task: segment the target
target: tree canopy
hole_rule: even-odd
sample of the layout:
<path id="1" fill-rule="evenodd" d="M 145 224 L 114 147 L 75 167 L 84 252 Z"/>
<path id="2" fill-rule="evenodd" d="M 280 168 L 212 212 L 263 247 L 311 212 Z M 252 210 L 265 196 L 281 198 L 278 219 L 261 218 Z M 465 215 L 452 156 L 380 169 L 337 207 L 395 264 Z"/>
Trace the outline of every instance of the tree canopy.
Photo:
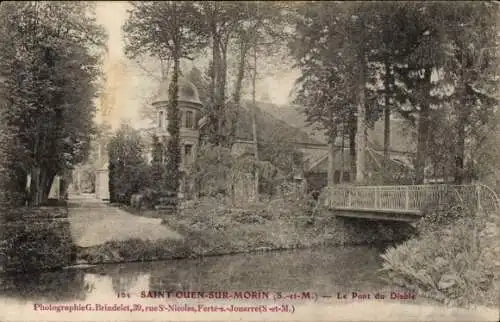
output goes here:
<path id="1" fill-rule="evenodd" d="M 3 171 L 12 173 L 6 175 L 16 182 L 13 189 L 11 180 L 4 180 L 5 190 L 16 191 L 21 195 L 25 194 L 27 175 L 31 178 L 28 201 L 33 205 L 37 205 L 47 198 L 54 176 L 63 173 L 84 160 L 88 154 L 90 138 L 94 131 L 93 118 L 95 111 L 95 100 L 98 93 L 101 77 L 101 62 L 106 36 L 102 28 L 96 24 L 92 4 L 83 2 L 21 2 L 17 3 L 5 3 L 0 6 L 0 20 L 4 22 L 0 28 L 0 41 L 3 49 L 0 55 L 0 76 L 5 97 L 4 105 L 1 111 L 1 123 L 4 128 L 3 138 L 10 151 L 5 153 L 9 156 L 4 162 Z"/>

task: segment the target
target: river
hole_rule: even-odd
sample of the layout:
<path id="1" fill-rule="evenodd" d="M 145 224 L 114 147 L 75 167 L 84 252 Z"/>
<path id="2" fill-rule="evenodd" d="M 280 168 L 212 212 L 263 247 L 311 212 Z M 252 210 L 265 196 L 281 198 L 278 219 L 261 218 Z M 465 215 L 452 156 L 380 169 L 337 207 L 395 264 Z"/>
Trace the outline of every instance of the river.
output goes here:
<path id="1" fill-rule="evenodd" d="M 382 246 L 357 246 L 244 254 L 196 259 L 101 265 L 84 268 L 71 268 L 55 272 L 21 274 L 1 277 L 0 320 L 23 321 L 31 320 L 92 321 L 107 319 L 118 320 L 222 320 L 242 318 L 246 320 L 320 320 L 337 321 L 345 320 L 442 321 L 497 321 L 498 311 L 484 308 L 473 310 L 447 308 L 417 296 L 409 299 L 391 299 L 391 294 L 409 294 L 383 280 L 385 275 L 380 272 Z M 200 299 L 208 295 L 219 297 L 226 296 L 226 299 Z M 194 307 L 202 312 L 187 312 Z M 164 297 L 150 298 L 155 295 Z"/>

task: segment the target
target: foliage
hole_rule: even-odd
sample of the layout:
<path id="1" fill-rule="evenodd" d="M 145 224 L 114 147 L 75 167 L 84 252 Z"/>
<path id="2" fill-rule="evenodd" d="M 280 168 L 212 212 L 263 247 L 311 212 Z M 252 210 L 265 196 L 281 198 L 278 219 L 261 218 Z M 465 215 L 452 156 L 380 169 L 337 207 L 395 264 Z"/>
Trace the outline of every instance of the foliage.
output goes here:
<path id="1" fill-rule="evenodd" d="M 7 272 L 21 273 L 57 269 L 71 264 L 74 257 L 74 252 L 69 223 L 67 220 L 46 220 L 53 218 L 67 218 L 68 214 L 67 208 L 52 208 L 41 211 L 37 209 L 23 207 L 14 211 L 2 210 L 2 229 L 0 231 L 0 255 L 3 259 L 0 262 L 0 271 Z"/>
<path id="2" fill-rule="evenodd" d="M 497 109 L 496 113 L 492 118 L 491 122 L 488 123 L 489 126 L 483 127 L 481 136 L 478 136 L 478 143 L 476 147 L 473 151 L 473 158 L 471 164 L 475 171 L 475 175 L 483 182 L 487 184 L 495 190 L 497 194 L 500 194 L 500 168 L 496 165 L 500 164 L 500 115 Z"/>
<path id="3" fill-rule="evenodd" d="M 204 21 L 201 16 L 198 6 L 191 2 L 165 1 L 167 2 L 132 2 L 132 9 L 128 11 L 129 16 L 123 28 L 127 42 L 125 51 L 129 57 L 134 58 L 147 54 L 159 57 L 160 59 L 171 58 L 174 64 L 171 83 L 169 89 L 169 103 L 167 113 L 169 121 L 167 129 L 170 135 L 167 145 L 167 151 L 166 170 L 162 179 L 163 190 L 170 195 L 177 195 L 180 183 L 180 172 L 179 167 L 181 159 L 180 150 L 180 139 L 179 134 L 180 128 L 180 113 L 178 107 L 178 80 L 180 72 L 180 59 L 187 58 L 195 51 L 204 45 L 206 34 L 201 26 Z"/>
<path id="4" fill-rule="evenodd" d="M 391 163 L 384 168 L 380 166 L 376 165 L 370 170 L 373 171 L 371 177 L 365 179 L 364 184 L 371 185 L 410 185 L 414 183 L 415 179 L 414 172 L 405 165 L 401 164 L 397 164 L 394 162 L 389 162 Z"/>
<path id="5" fill-rule="evenodd" d="M 208 104 L 210 99 L 208 75 L 200 70 L 198 68 L 194 67 L 185 75 L 186 79 L 190 81 L 197 88 L 200 100 L 204 108 Z"/>
<path id="6" fill-rule="evenodd" d="M 174 51 L 178 50 L 179 58 L 187 58 L 201 46 L 205 43 L 205 35 L 200 25 L 204 22 L 200 18 L 200 12 L 193 3 L 185 2 L 176 2 L 171 1 L 157 2 L 149 1 L 151 2 L 131 2 L 132 9 L 128 10 L 128 17 L 123 27 L 125 35 L 126 45 L 125 50 L 128 57 L 135 58 L 144 55 L 152 55 L 164 59 L 169 57 L 174 58 Z M 179 46 L 177 49 L 173 46 Z"/>
<path id="7" fill-rule="evenodd" d="M 263 66 L 266 60 L 276 60 L 277 55 L 283 47 L 282 45 L 286 38 L 284 28 L 287 24 L 285 17 L 286 11 L 283 4 L 276 2 L 269 2 L 265 4 L 257 2 L 245 2 L 242 8 L 243 16 L 241 17 L 242 21 L 237 25 L 234 40 L 230 45 L 229 49 L 237 59 L 235 74 L 235 81 L 231 100 L 227 107 L 230 126 L 230 139 L 234 139 L 237 129 L 237 123 L 241 106 L 241 98 L 243 89 L 243 82 L 251 75 L 252 83 L 252 99 L 255 100 L 255 82 L 258 76 L 264 74 L 265 67 Z M 248 74 L 247 69 L 253 71 Z M 266 68 L 274 70 L 276 68 Z"/>
<path id="8" fill-rule="evenodd" d="M 498 281 L 496 274 L 499 262 L 492 259 L 500 254 L 500 250 L 497 243 L 498 231 L 496 226 L 489 217 L 482 213 L 472 214 L 466 209 L 459 207 L 439 209 L 437 213 L 430 213 L 421 220 L 417 227 L 419 231 L 419 236 L 393 248 L 388 249 L 382 256 L 384 260 L 383 270 L 387 271 L 392 282 L 418 291 L 425 296 L 429 296 L 453 305 L 488 304 L 495 304 L 497 299 L 494 287 Z"/>
<path id="9" fill-rule="evenodd" d="M 0 28 L 0 41 L 4 50 L 0 54 L 0 74 L 4 102 L 1 113 L 1 123 L 9 130 L 3 133 L 7 150 L 6 155 L 18 154 L 17 160 L 11 159 L 1 168 L 12 173 L 6 175 L 7 181 L 15 181 L 6 189 L 25 194 L 27 174 L 31 175 L 29 203 L 36 206 L 48 197 L 49 190 L 55 175 L 61 174 L 86 158 L 88 153 L 90 137 L 94 129 L 92 120 L 95 110 L 94 100 L 97 94 L 100 72 L 100 59 L 105 41 L 104 31 L 95 22 L 92 4 L 83 2 L 73 3 L 55 3 L 24 2 L 2 4 L 0 11 L 0 18 L 4 23 Z"/>
<path id="10" fill-rule="evenodd" d="M 491 116 L 496 100 L 491 92 L 498 80 L 496 73 L 497 38 L 495 18 L 497 7 L 491 3 L 481 2 L 463 2 L 448 11 L 447 4 L 436 2 L 367 3 L 349 5 L 314 2 L 305 6 L 298 6 L 296 12 L 296 35 L 290 42 L 291 51 L 302 74 L 298 81 L 298 93 L 296 101 L 304 106 L 308 121 L 325 130 L 333 142 L 338 133 L 349 134 L 352 148 L 353 131 L 364 131 L 355 126 L 361 114 L 359 93 L 365 91 L 367 123 L 379 118 L 383 107 L 385 112 L 396 112 L 414 123 L 418 130 L 416 161 L 416 182 L 422 182 L 427 168 L 451 168 L 446 172 L 455 174 L 456 181 L 460 183 L 464 176 L 470 178 L 472 171 L 465 169 L 472 160 L 479 140 L 474 139 L 476 131 L 484 127 Z M 355 74 L 363 75 L 367 83 L 365 87 L 358 87 L 365 82 Z M 338 132 L 341 126 L 351 130 Z M 434 131 L 439 131 L 446 135 L 435 135 Z M 390 125 L 386 117 L 386 128 Z"/>
<path id="11" fill-rule="evenodd" d="M 179 60 L 179 56 L 174 56 L 174 71 L 172 75 L 172 81 L 169 87 L 169 105 L 167 111 L 168 125 L 167 130 L 169 134 L 169 138 L 167 142 L 166 153 L 165 171 L 162 180 L 162 186 L 169 197 L 172 196 L 176 196 L 179 190 L 181 175 L 179 167 L 181 162 L 180 137 L 180 123 L 181 114 L 178 105 L 178 96 Z"/>
<path id="12" fill-rule="evenodd" d="M 276 195 L 279 184 L 283 182 L 285 178 L 282 171 L 270 161 L 256 161 L 253 154 L 244 154 L 236 158 L 234 158 L 232 162 L 232 172 L 233 176 L 239 173 L 249 173 L 254 174 L 256 169 L 259 176 L 259 193 L 269 196 Z"/>
<path id="13" fill-rule="evenodd" d="M 212 57 L 210 65 L 210 76 L 211 80 L 210 89 L 210 101 L 207 109 L 208 115 L 208 139 L 212 144 L 228 146 L 229 143 L 228 128 L 226 124 L 227 120 L 226 91 L 227 83 L 227 60 L 228 46 L 244 16 L 244 12 L 241 8 L 239 3 L 233 2 L 218 2 L 208 1 L 199 3 L 198 7 L 203 23 L 201 27 L 211 41 L 211 45 Z"/>
<path id="14" fill-rule="evenodd" d="M 435 232 L 454 223 L 461 219 L 468 218 L 475 218 L 474 213 L 460 203 L 452 195 L 448 195 L 446 205 L 435 205 L 424 211 L 424 215 L 422 217 L 417 223 L 417 230 L 420 234 L 424 234 L 428 232 Z"/>
<path id="15" fill-rule="evenodd" d="M 193 184 L 196 196 L 215 196 L 220 195 L 231 196 L 230 186 L 239 174 L 253 174 L 256 167 L 258 169 L 260 190 L 262 192 L 269 195 L 275 195 L 277 186 L 283 181 L 285 176 L 281 170 L 271 162 L 267 161 L 260 161 L 256 162 L 252 154 L 244 154 L 238 157 L 233 157 L 227 148 L 206 144 L 200 148 L 196 159 L 190 171 L 189 179 Z"/>
<path id="16" fill-rule="evenodd" d="M 102 245 L 80 249 L 78 259 L 94 264 L 105 262 L 118 262 L 144 260 L 161 260 L 251 252 L 256 251 L 277 250 L 324 246 L 337 246 L 347 244 L 365 244 L 374 240 L 392 240 L 400 238 L 406 233 L 397 223 L 390 224 L 383 230 L 370 223 L 365 225 L 356 223 L 347 226 L 342 220 L 334 219 L 327 211 L 318 211 L 313 218 L 305 211 L 310 211 L 311 206 L 307 200 L 287 199 L 272 199 L 268 202 L 254 202 L 243 208 L 236 208 L 221 198 L 205 197 L 194 201 L 185 202 L 178 213 L 164 218 L 164 224 L 188 238 L 178 240 L 168 239 L 149 241 L 134 240 L 109 242 Z M 153 210 L 141 212 L 141 215 L 153 217 L 159 212 Z M 384 230 L 391 230 L 391 234 L 386 234 Z M 398 237 L 397 230 L 402 230 Z"/>
<path id="17" fill-rule="evenodd" d="M 81 186 L 77 188 L 79 189 L 83 192 L 88 193 L 95 193 L 96 170 L 95 168 L 88 165 L 87 165 L 80 167 L 81 175 Z"/>
<path id="18" fill-rule="evenodd" d="M 339 137 L 343 140 L 347 137 L 350 141 L 351 154 L 355 152 L 357 178 L 361 179 L 365 172 L 366 126 L 378 117 L 378 106 L 370 103 L 370 95 L 366 85 L 374 73 L 373 68 L 369 69 L 368 55 L 372 48 L 373 37 L 377 37 L 378 33 L 374 32 L 376 22 L 372 10 L 373 4 L 356 4 L 350 5 L 315 2 L 310 6 L 298 7 L 296 21 L 296 35 L 290 42 L 291 52 L 295 59 L 296 65 L 301 71 L 301 76 L 297 81 L 297 92 L 296 103 L 303 105 L 308 122 L 325 131 L 330 144 L 336 144 Z M 329 173 L 329 181 L 333 181 L 333 174 Z M 333 158 L 330 158 L 330 169 L 332 169 Z"/>
<path id="19" fill-rule="evenodd" d="M 300 170 L 303 168 L 304 156 L 302 152 L 295 146 L 293 142 L 290 142 L 290 138 L 281 133 L 278 128 L 274 128 L 270 135 L 264 138 L 259 141 L 259 156 L 260 160 L 269 162 L 282 172 L 286 177 L 290 178 Z"/>
<path id="20" fill-rule="evenodd" d="M 227 194 L 229 193 L 228 189 L 231 178 L 231 173 L 232 157 L 228 149 L 218 146 L 214 146 L 210 144 L 206 144 L 200 148 L 197 154 L 197 157 L 191 168 L 189 180 L 193 183 L 196 194 L 200 196 L 213 196 L 219 194 Z"/>
<path id="21" fill-rule="evenodd" d="M 80 185 L 79 189 L 84 192 L 95 192 L 96 170 L 101 169 L 104 165 L 106 159 L 105 155 L 107 150 L 107 145 L 112 135 L 112 130 L 110 125 L 106 123 L 100 123 L 102 124 L 97 124 L 95 133 L 92 134 L 87 160 L 79 166 L 77 171 L 80 171 Z M 77 184 L 76 179 L 73 174 L 73 184 Z"/>
<path id="22" fill-rule="evenodd" d="M 122 124 L 115 135 L 110 141 L 108 145 L 109 167 L 110 198 L 112 202 L 119 202 L 128 204 L 132 195 L 149 186 L 150 170 L 143 155 L 144 145 L 141 140 L 140 134 L 135 130 L 126 124 Z"/>
<path id="23" fill-rule="evenodd" d="M 205 144 L 199 148 L 196 159 L 191 165 L 189 172 L 189 180 L 193 183 L 194 194 L 197 196 L 206 194 L 211 195 L 227 191 L 226 190 L 226 182 L 230 169 L 230 152 L 225 149 L 220 149 L 209 144 Z M 204 170 L 208 167 L 208 171 Z"/>

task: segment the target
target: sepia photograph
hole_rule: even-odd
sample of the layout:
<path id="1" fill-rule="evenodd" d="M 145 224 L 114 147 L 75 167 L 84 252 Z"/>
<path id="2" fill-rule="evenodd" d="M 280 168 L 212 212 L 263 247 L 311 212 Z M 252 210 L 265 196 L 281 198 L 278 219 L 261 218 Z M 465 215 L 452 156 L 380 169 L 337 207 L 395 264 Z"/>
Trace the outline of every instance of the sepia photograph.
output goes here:
<path id="1" fill-rule="evenodd" d="M 0 321 L 500 321 L 500 3 L 495 1 L 1 1 L 0 6 Z"/>

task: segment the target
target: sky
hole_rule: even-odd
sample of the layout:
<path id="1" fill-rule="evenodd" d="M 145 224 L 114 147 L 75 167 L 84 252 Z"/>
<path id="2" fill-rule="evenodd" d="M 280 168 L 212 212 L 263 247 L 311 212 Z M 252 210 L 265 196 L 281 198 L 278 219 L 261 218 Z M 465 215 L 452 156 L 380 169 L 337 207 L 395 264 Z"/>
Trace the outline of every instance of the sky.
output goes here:
<path id="1" fill-rule="evenodd" d="M 106 86 L 114 96 L 113 110 L 107 119 L 114 127 L 118 126 L 122 119 L 127 119 L 136 127 L 146 127 L 150 124 L 139 116 L 140 107 L 145 102 L 144 98 L 149 96 L 158 89 L 159 84 L 148 77 L 124 56 L 122 35 L 121 28 L 126 19 L 126 11 L 128 6 L 127 2 L 112 2 L 104 1 L 97 4 L 97 21 L 106 28 L 109 36 L 108 44 L 109 50 L 108 57 L 106 57 L 104 69 L 108 80 Z M 289 99 L 289 94 L 298 75 L 297 71 L 282 69 L 278 74 L 266 77 L 257 83 L 257 97 L 268 94 L 272 102 L 279 105 L 286 104 Z M 206 66 L 195 66 L 204 71 Z"/>

